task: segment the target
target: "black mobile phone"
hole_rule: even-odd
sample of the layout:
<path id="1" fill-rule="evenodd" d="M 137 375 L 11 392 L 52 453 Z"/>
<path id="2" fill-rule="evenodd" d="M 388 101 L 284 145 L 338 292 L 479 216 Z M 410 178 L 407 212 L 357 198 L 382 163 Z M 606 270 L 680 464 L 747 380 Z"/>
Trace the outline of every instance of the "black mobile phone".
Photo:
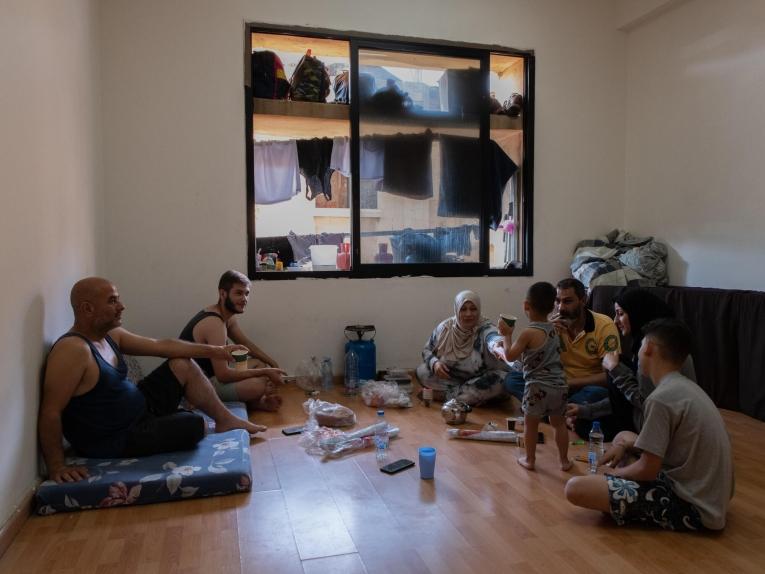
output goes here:
<path id="1" fill-rule="evenodd" d="M 380 471 L 389 474 L 393 474 L 412 467 L 416 464 L 412 461 L 407 459 L 399 459 L 380 468 Z"/>
<path id="2" fill-rule="evenodd" d="M 303 426 L 295 426 L 293 427 L 289 427 L 282 429 L 282 433 L 287 436 L 295 435 L 296 434 L 300 434 L 303 432 L 304 428 Z"/>

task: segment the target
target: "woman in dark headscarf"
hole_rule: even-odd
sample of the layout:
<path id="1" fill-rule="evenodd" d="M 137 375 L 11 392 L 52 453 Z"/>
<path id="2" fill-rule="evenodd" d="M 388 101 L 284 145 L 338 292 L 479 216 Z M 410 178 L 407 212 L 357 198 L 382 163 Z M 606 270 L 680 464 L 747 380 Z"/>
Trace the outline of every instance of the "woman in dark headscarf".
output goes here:
<path id="1" fill-rule="evenodd" d="M 438 398 L 445 398 L 448 394 L 471 405 L 476 405 L 503 394 L 503 382 L 507 367 L 488 350 L 489 342 L 494 338 L 500 338 L 495 325 L 481 314 L 481 302 L 477 294 L 466 290 L 457 294 L 454 304 L 454 315 L 437 324 L 422 353 L 424 361 L 417 369 L 417 376 L 422 386 L 433 389 Z"/>
<path id="2" fill-rule="evenodd" d="M 631 360 L 633 371 L 637 372 L 637 352 L 641 345 L 643 337 L 642 330 L 645 325 L 655 319 L 672 317 L 674 313 L 668 304 L 645 289 L 629 289 L 620 291 L 613 299 L 615 313 L 614 322 L 623 336 L 629 336 L 631 340 Z"/>
<path id="3" fill-rule="evenodd" d="M 625 430 L 639 432 L 643 422 L 642 405 L 654 387 L 649 378 L 638 374 L 638 351 L 642 343 L 643 336 L 642 329 L 650 321 L 674 316 L 671 307 L 661 299 L 645 289 L 628 288 L 621 291 L 614 299 L 614 322 L 623 336 L 629 338 L 631 353 L 628 357 L 619 357 L 617 353 L 608 353 L 603 360 L 603 367 L 608 373 L 609 398 L 586 405 L 569 405 L 567 415 L 576 417 L 575 428 L 577 434 L 584 437 L 588 435 L 592 420 L 600 420 L 606 440 L 610 440 L 619 432 Z M 695 373 L 690 355 L 681 370 L 684 375 L 695 381 Z"/>

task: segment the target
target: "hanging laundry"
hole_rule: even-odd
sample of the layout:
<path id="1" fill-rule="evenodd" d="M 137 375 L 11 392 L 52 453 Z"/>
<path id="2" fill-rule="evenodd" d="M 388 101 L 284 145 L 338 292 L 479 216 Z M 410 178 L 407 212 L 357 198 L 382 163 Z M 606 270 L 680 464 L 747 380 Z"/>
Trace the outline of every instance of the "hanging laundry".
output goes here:
<path id="1" fill-rule="evenodd" d="M 490 148 L 490 163 L 488 189 L 489 191 L 489 227 L 494 230 L 499 226 L 503 218 L 502 199 L 505 188 L 508 182 L 518 171 L 518 167 L 515 163 L 495 141 L 490 140 L 489 144 Z"/>
<path id="2" fill-rule="evenodd" d="M 385 139 L 380 136 L 365 136 L 361 138 L 360 147 L 360 179 L 373 180 L 382 180 L 384 176 Z"/>
<path id="3" fill-rule="evenodd" d="M 297 145 L 300 173 L 305 177 L 307 185 L 306 196 L 308 200 L 312 200 L 322 193 L 329 201 L 331 197 L 331 188 L 330 179 L 332 171 L 330 167 L 333 144 L 333 140 L 328 138 L 313 138 L 309 140 L 298 140 Z"/>
<path id="4" fill-rule="evenodd" d="M 432 134 L 428 132 L 424 134 L 398 134 L 385 138 L 384 155 L 384 179 L 383 190 L 388 193 L 412 199 L 428 199 L 433 196 L 431 151 L 432 147 Z"/>
<path id="5" fill-rule="evenodd" d="M 479 138 L 441 135 L 440 139 L 441 155 L 441 182 L 439 198 L 438 215 L 442 217 L 481 217 L 482 196 L 480 186 L 480 174 L 482 169 Z M 486 188 L 489 198 L 489 227 L 495 230 L 502 218 L 502 210 L 501 201 L 504 188 L 508 180 L 514 175 L 518 168 L 509 156 L 492 140 L 489 144 L 489 170 L 487 175 Z"/>
<path id="6" fill-rule="evenodd" d="M 332 141 L 333 144 L 330 163 L 330 168 L 335 171 L 340 173 L 346 177 L 350 177 L 351 173 L 350 152 L 350 139 L 347 137 L 334 137 Z"/>
<path id="7" fill-rule="evenodd" d="M 256 204 L 272 204 L 287 201 L 300 192 L 300 186 L 298 156 L 296 141 L 275 141 L 255 142 L 253 155 L 254 173 L 254 192 Z"/>

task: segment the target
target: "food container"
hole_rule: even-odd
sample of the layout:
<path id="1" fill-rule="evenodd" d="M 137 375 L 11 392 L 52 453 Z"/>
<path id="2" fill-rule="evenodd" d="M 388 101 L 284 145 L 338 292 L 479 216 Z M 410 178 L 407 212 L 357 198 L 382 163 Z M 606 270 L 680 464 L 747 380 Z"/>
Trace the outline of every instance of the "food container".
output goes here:
<path id="1" fill-rule="evenodd" d="M 336 268 L 337 254 L 337 245 L 313 245 L 309 247 L 312 265 L 314 268 L 319 267 L 330 267 L 334 269 Z"/>
<path id="2" fill-rule="evenodd" d="M 473 408 L 469 405 L 461 401 L 455 399 L 451 399 L 442 406 L 441 412 L 442 416 L 447 424 L 455 425 L 462 424 L 466 421 L 467 415 Z"/>

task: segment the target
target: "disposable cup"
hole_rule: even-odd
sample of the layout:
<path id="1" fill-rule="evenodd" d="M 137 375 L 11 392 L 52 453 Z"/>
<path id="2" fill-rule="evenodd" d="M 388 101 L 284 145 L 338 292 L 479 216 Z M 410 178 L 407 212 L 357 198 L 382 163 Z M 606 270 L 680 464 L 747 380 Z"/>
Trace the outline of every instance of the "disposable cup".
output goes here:
<path id="1" fill-rule="evenodd" d="M 500 314 L 500 316 L 501 320 L 511 327 L 514 327 L 517 320 L 517 317 L 513 315 L 505 314 Z"/>
<path id="2" fill-rule="evenodd" d="M 241 371 L 247 370 L 248 351 L 238 350 L 232 352 L 235 362 L 235 369 Z"/>
<path id="3" fill-rule="evenodd" d="M 425 446 L 419 448 L 419 463 L 421 479 L 433 479 L 436 459 L 436 449 L 433 447 Z"/>

